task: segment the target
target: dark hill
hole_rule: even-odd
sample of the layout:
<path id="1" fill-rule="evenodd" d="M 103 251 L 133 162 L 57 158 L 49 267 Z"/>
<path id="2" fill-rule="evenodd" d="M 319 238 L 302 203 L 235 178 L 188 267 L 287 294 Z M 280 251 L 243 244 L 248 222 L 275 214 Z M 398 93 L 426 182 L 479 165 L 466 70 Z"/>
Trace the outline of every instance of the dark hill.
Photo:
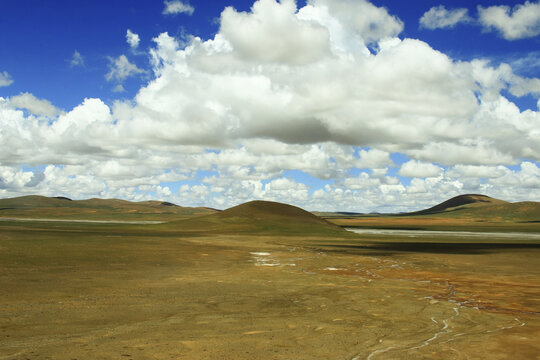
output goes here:
<path id="1" fill-rule="evenodd" d="M 67 197 L 59 196 L 53 198 L 63 200 L 69 201 L 71 201 L 73 200 Z"/>
<path id="2" fill-rule="evenodd" d="M 489 197 L 489 196 L 477 194 L 464 194 L 452 198 L 430 208 L 423 210 L 402 214 L 400 215 L 427 215 L 440 213 L 452 211 L 456 211 L 463 208 L 468 205 L 473 207 L 494 205 L 498 205 L 507 204 L 507 202 Z"/>
<path id="3" fill-rule="evenodd" d="M 160 206 L 161 205 L 166 206 L 179 206 L 175 204 L 174 203 L 166 202 L 165 202 L 161 202 Z"/>

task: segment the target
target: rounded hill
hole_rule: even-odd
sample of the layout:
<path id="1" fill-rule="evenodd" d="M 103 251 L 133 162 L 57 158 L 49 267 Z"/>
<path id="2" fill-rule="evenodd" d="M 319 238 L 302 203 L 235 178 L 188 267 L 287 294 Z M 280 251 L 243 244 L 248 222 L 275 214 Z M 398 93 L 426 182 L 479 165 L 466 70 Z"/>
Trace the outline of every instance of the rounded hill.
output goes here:
<path id="1" fill-rule="evenodd" d="M 339 227 L 307 211 L 295 206 L 275 202 L 258 200 L 248 202 L 211 215 L 168 224 L 168 226 L 180 227 L 188 231 L 202 231 L 218 233 L 250 233 L 279 235 L 293 234 L 326 235 L 348 233 Z"/>
<path id="2" fill-rule="evenodd" d="M 325 224 L 330 224 L 329 222 L 309 212 L 298 207 L 282 203 L 268 201 L 256 200 L 257 201 L 252 201 L 233 207 L 216 214 L 219 218 L 245 218 L 263 220 L 277 219 L 284 221 L 307 222 Z"/>
<path id="3" fill-rule="evenodd" d="M 478 194 L 464 194 L 452 198 L 430 208 L 423 210 L 407 214 L 411 214 L 419 215 L 428 214 L 432 214 L 451 211 L 456 210 L 465 206 L 474 206 L 499 205 L 506 204 L 507 202 L 484 195 Z"/>

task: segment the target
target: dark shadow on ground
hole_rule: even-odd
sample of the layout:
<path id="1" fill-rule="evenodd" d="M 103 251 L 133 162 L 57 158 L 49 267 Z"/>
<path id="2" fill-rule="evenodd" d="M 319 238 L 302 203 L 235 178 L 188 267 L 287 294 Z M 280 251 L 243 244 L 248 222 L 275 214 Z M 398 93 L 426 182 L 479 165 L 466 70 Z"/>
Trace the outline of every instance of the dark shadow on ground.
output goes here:
<path id="1" fill-rule="evenodd" d="M 532 249 L 540 249 L 540 244 L 500 243 L 444 243 L 438 242 L 434 243 L 420 242 L 385 242 L 383 243 L 347 244 L 318 244 L 318 246 L 329 252 L 358 253 L 363 255 L 382 256 L 388 256 L 397 253 L 407 252 L 424 253 L 453 254 L 486 254 L 495 252 Z"/>

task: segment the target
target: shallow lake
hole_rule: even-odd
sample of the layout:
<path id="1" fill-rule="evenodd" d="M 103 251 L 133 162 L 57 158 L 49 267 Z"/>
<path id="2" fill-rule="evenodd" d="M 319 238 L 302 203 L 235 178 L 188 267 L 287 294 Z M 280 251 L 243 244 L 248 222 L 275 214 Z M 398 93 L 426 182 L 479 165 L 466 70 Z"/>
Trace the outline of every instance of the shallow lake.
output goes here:
<path id="1" fill-rule="evenodd" d="M 417 238 L 428 237 L 434 238 L 435 237 L 475 238 L 484 238 L 488 237 L 492 239 L 505 239 L 528 240 L 540 240 L 540 233 L 501 232 L 477 232 L 455 231 L 443 231 L 421 230 L 380 229 L 362 228 L 355 228 L 347 227 L 346 230 L 360 234 L 373 235 L 381 235 Z"/>

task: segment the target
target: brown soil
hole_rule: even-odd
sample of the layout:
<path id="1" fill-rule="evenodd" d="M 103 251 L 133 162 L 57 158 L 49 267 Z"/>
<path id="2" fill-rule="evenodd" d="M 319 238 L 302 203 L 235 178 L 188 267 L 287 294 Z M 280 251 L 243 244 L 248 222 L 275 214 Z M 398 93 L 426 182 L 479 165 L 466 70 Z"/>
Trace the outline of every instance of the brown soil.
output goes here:
<path id="1" fill-rule="evenodd" d="M 68 225 L 2 223 L 0 231 L 0 359 L 390 359 L 534 359 L 540 357 L 540 283 L 539 250 L 515 248 L 478 253 L 403 252 L 370 248 L 368 239 L 237 235 L 191 236 L 151 233 L 140 227 L 136 230 L 85 224 Z"/>

